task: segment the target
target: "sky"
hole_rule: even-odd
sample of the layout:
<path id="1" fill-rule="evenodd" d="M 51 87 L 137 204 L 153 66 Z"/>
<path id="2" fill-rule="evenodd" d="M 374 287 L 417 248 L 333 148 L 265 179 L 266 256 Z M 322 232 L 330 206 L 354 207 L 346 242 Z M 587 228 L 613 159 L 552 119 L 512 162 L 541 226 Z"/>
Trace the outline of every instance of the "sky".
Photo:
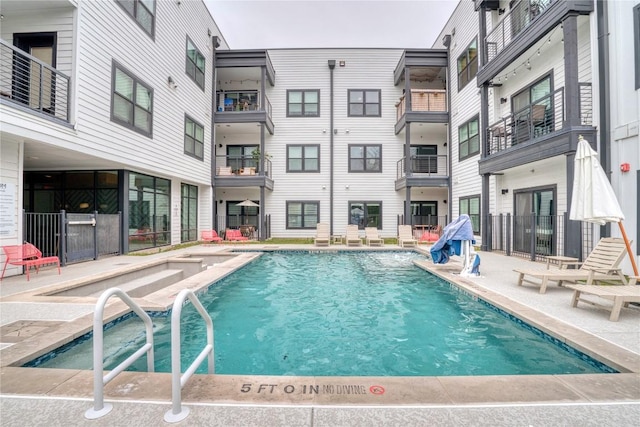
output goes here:
<path id="1" fill-rule="evenodd" d="M 391 0 L 381 1 L 359 0 L 344 1 L 336 0 L 293 0 L 285 1 L 263 0 L 204 0 L 231 49 L 282 48 L 430 48 L 458 4 L 458 0 Z"/>

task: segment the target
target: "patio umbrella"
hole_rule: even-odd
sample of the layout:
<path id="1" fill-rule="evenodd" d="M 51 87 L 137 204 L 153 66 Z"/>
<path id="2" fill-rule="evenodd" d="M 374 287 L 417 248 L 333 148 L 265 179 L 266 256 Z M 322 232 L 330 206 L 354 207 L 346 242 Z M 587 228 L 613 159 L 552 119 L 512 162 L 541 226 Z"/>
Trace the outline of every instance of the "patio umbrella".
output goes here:
<path id="1" fill-rule="evenodd" d="M 611 185 L 597 158 L 597 154 L 583 137 L 579 135 L 579 140 L 575 158 L 574 177 L 571 207 L 569 216 L 571 220 L 582 221 L 603 225 L 609 222 L 617 222 L 626 245 L 633 269 L 634 275 L 638 276 L 638 269 L 632 253 L 630 244 L 623 225 L 624 215 Z"/>
<path id="2" fill-rule="evenodd" d="M 257 207 L 260 205 L 248 199 L 244 200 L 244 201 L 237 204 L 235 205 L 238 206 Z"/>

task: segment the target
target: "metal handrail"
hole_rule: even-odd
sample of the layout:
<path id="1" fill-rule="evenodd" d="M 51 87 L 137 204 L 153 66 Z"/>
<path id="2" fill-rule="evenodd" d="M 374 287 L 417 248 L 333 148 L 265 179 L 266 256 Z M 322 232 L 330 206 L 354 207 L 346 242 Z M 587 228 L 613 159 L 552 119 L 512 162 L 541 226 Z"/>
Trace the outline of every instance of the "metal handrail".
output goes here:
<path id="1" fill-rule="evenodd" d="M 153 333 L 153 325 L 150 316 L 124 292 L 118 288 L 110 288 L 103 293 L 96 304 L 96 309 L 94 314 L 93 329 L 93 361 L 94 383 L 94 406 L 85 412 L 85 418 L 90 419 L 97 419 L 109 413 L 113 405 L 104 403 L 104 386 L 112 380 L 120 373 L 126 369 L 144 354 L 147 353 L 147 368 L 148 372 L 154 372 Z M 107 374 L 103 376 L 104 365 L 103 354 L 104 356 L 103 341 L 103 320 L 104 310 L 107 300 L 114 295 L 119 296 L 144 322 L 146 329 L 146 344 L 122 362 Z"/>
<path id="2" fill-rule="evenodd" d="M 166 412 L 164 418 L 165 422 L 178 422 L 189 416 L 189 408 L 181 406 L 181 389 L 208 355 L 208 373 L 213 375 L 214 371 L 213 344 L 213 323 L 209 315 L 191 289 L 183 289 L 176 298 L 173 305 L 171 320 L 171 351 L 172 373 L 172 409 Z M 182 308 L 187 297 L 190 300 L 205 321 L 207 328 L 207 344 L 182 376 L 181 374 L 181 343 L 180 320 Z"/>

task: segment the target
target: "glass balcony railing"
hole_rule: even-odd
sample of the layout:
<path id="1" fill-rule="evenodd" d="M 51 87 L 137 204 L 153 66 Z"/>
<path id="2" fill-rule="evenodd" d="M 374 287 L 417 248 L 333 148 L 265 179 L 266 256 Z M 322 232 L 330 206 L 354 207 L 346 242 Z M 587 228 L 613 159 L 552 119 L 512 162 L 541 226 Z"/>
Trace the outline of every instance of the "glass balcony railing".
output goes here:
<path id="1" fill-rule="evenodd" d="M 2 99 L 58 119 L 68 122 L 70 105 L 69 88 L 70 78 L 38 59 L 8 43 L 4 40 L 0 40 L 0 95 Z"/>

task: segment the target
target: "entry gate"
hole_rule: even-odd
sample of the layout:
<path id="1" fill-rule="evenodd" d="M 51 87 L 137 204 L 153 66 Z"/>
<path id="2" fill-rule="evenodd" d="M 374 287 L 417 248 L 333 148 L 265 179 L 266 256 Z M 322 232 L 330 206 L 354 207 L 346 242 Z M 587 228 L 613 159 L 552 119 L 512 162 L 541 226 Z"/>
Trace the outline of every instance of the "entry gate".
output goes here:
<path id="1" fill-rule="evenodd" d="M 67 263 L 98 259 L 102 255 L 117 255 L 121 253 L 121 214 L 100 214 L 96 212 L 88 214 L 72 213 L 67 213 L 63 210 L 59 213 L 24 213 L 24 236 L 23 240 L 34 244 L 42 251 L 44 256 L 59 256 L 62 266 Z"/>

